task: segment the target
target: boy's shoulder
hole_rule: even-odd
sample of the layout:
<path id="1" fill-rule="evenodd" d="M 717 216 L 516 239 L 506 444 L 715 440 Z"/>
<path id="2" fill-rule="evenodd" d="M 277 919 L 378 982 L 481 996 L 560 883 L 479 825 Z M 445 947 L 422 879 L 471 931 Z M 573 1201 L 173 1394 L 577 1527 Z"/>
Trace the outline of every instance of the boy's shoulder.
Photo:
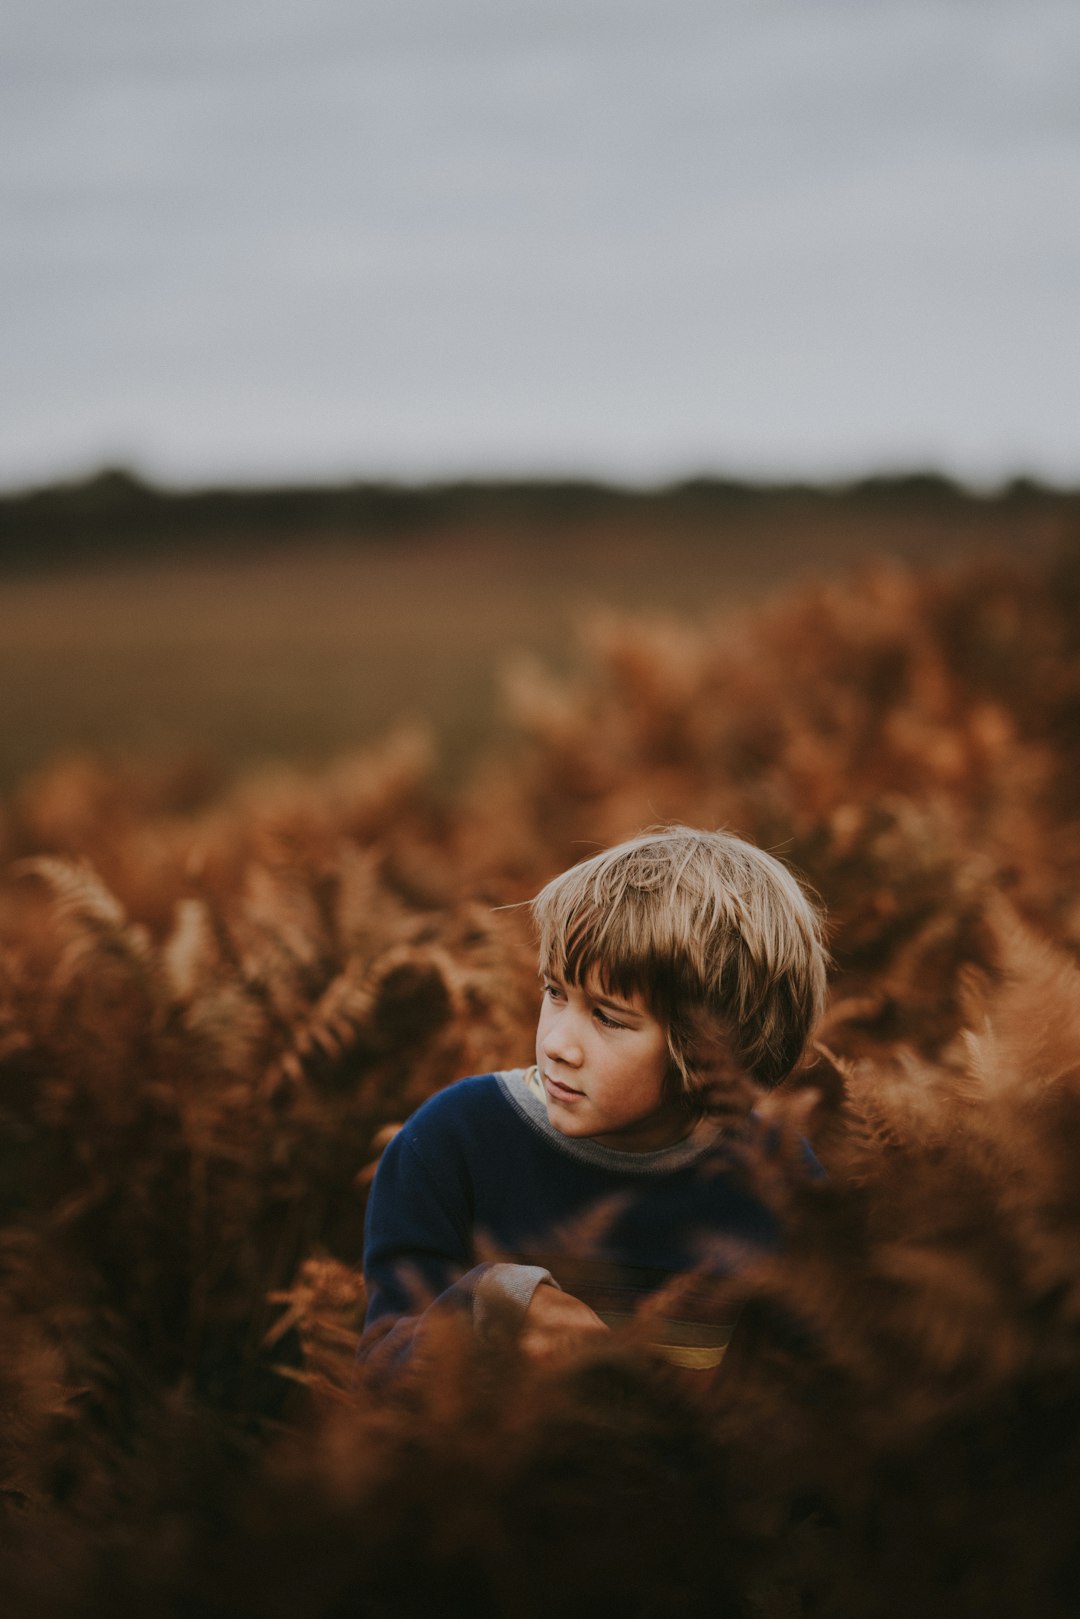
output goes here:
<path id="1" fill-rule="evenodd" d="M 459 1079 L 433 1094 L 411 1115 L 401 1134 L 419 1147 L 447 1137 L 469 1137 L 505 1122 L 507 1106 L 504 1084 L 507 1075 L 492 1072 Z"/>

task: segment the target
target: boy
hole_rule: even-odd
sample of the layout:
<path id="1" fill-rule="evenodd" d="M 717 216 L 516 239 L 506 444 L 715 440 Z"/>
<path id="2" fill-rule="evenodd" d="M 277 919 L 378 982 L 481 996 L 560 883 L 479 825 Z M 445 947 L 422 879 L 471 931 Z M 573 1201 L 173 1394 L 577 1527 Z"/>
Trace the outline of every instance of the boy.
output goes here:
<path id="1" fill-rule="evenodd" d="M 713 1275 L 728 1273 L 776 1241 L 770 1214 L 740 1182 L 731 1119 L 721 1120 L 707 1090 L 718 1048 L 743 1084 L 744 1114 L 755 1089 L 779 1083 L 798 1063 L 824 998 L 825 966 L 820 917 L 792 875 L 777 860 L 734 836 L 675 826 L 636 837 L 574 867 L 549 883 L 532 902 L 544 984 L 534 1066 L 462 1080 L 430 1098 L 391 1141 L 380 1163 L 368 1208 L 364 1264 L 369 1303 L 360 1357 L 386 1370 L 423 1347 L 426 1329 L 449 1311 L 464 1311 L 482 1339 L 513 1334 L 523 1352 L 539 1360 L 554 1357 L 625 1320 L 675 1276 L 700 1268 Z M 682 1297 L 677 1318 L 650 1322 L 658 1350 L 678 1365 L 709 1369 L 720 1361 L 731 1327 Z"/>

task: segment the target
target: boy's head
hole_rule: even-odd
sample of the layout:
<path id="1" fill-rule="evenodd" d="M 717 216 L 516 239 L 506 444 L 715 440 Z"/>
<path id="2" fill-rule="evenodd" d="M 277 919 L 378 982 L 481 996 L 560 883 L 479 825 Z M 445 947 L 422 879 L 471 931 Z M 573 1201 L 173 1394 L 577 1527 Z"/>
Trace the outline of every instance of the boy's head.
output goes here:
<path id="1" fill-rule="evenodd" d="M 539 935 L 541 973 L 575 986 L 598 985 L 609 992 L 638 995 L 667 1031 L 669 1054 L 683 1093 L 692 1097 L 698 1085 L 698 1044 L 711 1031 L 722 1034 L 735 1061 L 762 1086 L 775 1085 L 796 1066 L 824 1002 L 825 962 L 820 914 L 790 872 L 775 858 L 730 834 L 674 826 L 642 834 L 577 865 L 549 882 L 531 903 Z"/>

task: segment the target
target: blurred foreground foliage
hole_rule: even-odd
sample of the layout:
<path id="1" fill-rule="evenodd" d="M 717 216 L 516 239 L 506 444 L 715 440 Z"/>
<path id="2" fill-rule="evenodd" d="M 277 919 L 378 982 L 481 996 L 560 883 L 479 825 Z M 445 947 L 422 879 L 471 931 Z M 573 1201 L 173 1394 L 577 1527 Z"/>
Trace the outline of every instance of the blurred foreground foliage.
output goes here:
<path id="1" fill-rule="evenodd" d="M 919 575 L 885 567 L 801 591 L 732 627 L 604 619 L 587 626 L 587 672 L 570 686 L 524 663 L 507 678 L 517 741 L 447 797 L 422 738 L 406 734 L 315 775 L 262 776 L 224 787 L 190 770 L 58 761 L 0 806 L 0 1407 L 0 1600 L 6 1613 L 111 1615 L 131 1603 L 159 1615 L 699 1615 L 1069 1615 L 1080 1606 L 1074 1507 L 1080 1488 L 1080 561 L 1067 551 L 1052 561 Z M 518 905 L 557 869 L 641 827 L 668 819 L 733 829 L 788 858 L 821 893 L 830 913 L 834 995 L 813 1065 L 764 1105 L 786 1142 L 808 1130 L 831 1175 L 794 1192 L 751 1145 L 747 1166 L 790 1234 L 784 1253 L 742 1280 L 742 1323 L 719 1379 L 704 1396 L 621 1339 L 555 1377 L 479 1352 L 448 1329 L 437 1367 L 378 1396 L 354 1376 L 363 1198 L 385 1134 L 433 1090 L 462 1074 L 529 1060 L 536 995 L 533 949 Z"/>

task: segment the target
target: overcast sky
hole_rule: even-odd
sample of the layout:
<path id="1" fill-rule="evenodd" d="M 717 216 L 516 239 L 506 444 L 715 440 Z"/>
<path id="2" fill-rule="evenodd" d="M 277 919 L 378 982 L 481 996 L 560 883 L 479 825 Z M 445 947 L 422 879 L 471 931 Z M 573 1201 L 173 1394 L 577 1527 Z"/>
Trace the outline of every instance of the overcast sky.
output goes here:
<path id="1" fill-rule="evenodd" d="M 267 0 L 7 0 L 0 74 L 0 482 L 10 487 L 118 462 L 172 481 L 575 471 L 647 482 L 699 471 L 824 476 L 928 464 L 982 483 L 1023 471 L 1080 483 L 1080 3 L 1076 0 Z"/>

